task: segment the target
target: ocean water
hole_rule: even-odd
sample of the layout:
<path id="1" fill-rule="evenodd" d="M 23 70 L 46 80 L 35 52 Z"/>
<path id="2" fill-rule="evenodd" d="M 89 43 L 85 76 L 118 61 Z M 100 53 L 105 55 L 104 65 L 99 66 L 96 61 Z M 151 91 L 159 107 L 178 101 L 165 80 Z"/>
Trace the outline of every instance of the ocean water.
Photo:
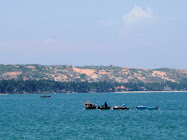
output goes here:
<path id="1" fill-rule="evenodd" d="M 46 140 L 80 140 L 84 139 L 89 140 L 163 140 L 187 140 L 187 93 L 81 93 L 79 94 L 51 94 L 52 98 L 40 98 L 40 94 L 33 94 L 25 95 L 21 94 L 11 95 L 0 95 L 0 140 L 25 140 L 29 139 Z M 131 110 L 84 110 L 84 101 L 89 101 L 94 102 L 100 105 L 105 101 L 111 106 L 126 104 Z M 158 105 L 160 110 L 154 110 L 150 111 L 146 110 L 136 110 L 135 107 L 139 105 L 154 106 Z"/>

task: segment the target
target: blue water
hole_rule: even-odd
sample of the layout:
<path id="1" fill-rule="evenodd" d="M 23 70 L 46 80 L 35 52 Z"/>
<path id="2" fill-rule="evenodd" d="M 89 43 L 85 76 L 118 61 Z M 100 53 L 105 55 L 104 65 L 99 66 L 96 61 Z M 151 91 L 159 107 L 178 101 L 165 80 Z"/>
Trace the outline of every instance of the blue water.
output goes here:
<path id="1" fill-rule="evenodd" d="M 51 94 L 52 98 L 40 98 L 40 95 L 34 94 L 25 95 L 21 94 L 13 95 L 0 95 L 0 140 L 19 140 L 30 139 L 61 140 L 84 139 L 89 140 L 93 139 L 102 140 L 164 140 L 183 140 L 187 139 L 187 93 L 113 93 L 85 93 L 83 94 Z M 110 106 L 125 104 L 131 109 L 129 110 L 85 110 L 83 105 L 85 100 L 86 101 L 96 102 L 99 106 L 106 100 Z M 154 106 L 159 105 L 159 110 L 155 110 L 149 111 L 145 110 L 143 111 L 134 109 L 138 105 Z"/>

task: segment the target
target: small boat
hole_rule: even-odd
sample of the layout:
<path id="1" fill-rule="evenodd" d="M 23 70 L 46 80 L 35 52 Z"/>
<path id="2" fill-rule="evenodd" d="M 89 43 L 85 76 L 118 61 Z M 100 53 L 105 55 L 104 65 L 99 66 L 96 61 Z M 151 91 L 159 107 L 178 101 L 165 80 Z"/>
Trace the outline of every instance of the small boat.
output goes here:
<path id="1" fill-rule="evenodd" d="M 129 110 L 129 108 L 124 104 L 121 106 L 115 106 L 111 109 L 116 110 Z"/>
<path id="2" fill-rule="evenodd" d="M 140 105 L 142 106 L 137 106 L 136 109 L 139 110 L 146 110 L 147 108 L 147 106 L 146 106 Z"/>
<path id="3" fill-rule="evenodd" d="M 158 106 L 154 107 L 147 107 L 148 110 L 158 110 Z"/>
<path id="4" fill-rule="evenodd" d="M 85 101 L 84 103 L 85 109 L 96 109 L 96 105 L 94 104 L 89 103 Z"/>
<path id="5" fill-rule="evenodd" d="M 52 96 L 42 95 L 39 97 L 44 98 L 50 98 Z"/>
<path id="6" fill-rule="evenodd" d="M 105 103 L 97 108 L 103 110 L 110 109 L 110 108 L 107 104 L 105 100 Z"/>

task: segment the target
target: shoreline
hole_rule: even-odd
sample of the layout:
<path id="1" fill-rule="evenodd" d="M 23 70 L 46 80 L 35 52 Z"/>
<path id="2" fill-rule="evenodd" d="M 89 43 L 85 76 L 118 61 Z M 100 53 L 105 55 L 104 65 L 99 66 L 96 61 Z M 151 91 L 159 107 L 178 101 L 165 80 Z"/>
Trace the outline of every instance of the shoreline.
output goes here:
<path id="1" fill-rule="evenodd" d="M 183 91 L 130 91 L 116 92 L 113 93 L 117 93 L 161 93 L 159 92 L 163 93 L 176 92 L 176 93 L 179 92 L 187 92 L 187 90 Z"/>
<path id="2" fill-rule="evenodd" d="M 185 91 L 129 91 L 115 92 L 86 92 L 91 94 L 94 93 L 170 93 L 170 92 L 174 93 L 178 93 L 187 92 L 187 90 L 183 90 Z M 4 95 L 17 94 L 73 94 L 71 93 L 49 93 L 43 92 L 45 93 L 0 93 L 0 95 Z M 76 92 L 72 92 L 75 94 L 80 94 L 78 92 L 74 93 Z M 81 91 L 80 93 L 82 93 Z"/>

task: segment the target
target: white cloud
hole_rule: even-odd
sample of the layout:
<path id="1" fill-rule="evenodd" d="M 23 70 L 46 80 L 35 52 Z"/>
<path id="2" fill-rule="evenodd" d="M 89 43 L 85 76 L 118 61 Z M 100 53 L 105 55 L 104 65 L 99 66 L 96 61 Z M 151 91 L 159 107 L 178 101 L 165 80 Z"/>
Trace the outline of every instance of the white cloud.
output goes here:
<path id="1" fill-rule="evenodd" d="M 130 24 L 140 22 L 138 21 L 142 21 L 153 18 L 152 11 L 152 10 L 153 9 L 149 8 L 144 9 L 138 6 L 135 6 L 135 7 L 131 9 L 131 10 L 127 15 L 123 16 L 123 19 L 124 23 Z"/>
<path id="2" fill-rule="evenodd" d="M 151 48 L 153 45 L 153 41 L 152 34 L 154 34 L 154 29 L 152 29 L 152 25 L 153 27 L 154 25 L 155 18 L 153 17 L 152 10 L 151 8 L 142 8 L 138 6 L 134 6 L 125 16 L 122 17 L 123 23 L 123 24 L 120 30 L 119 41 L 121 45 L 127 48 Z"/>

